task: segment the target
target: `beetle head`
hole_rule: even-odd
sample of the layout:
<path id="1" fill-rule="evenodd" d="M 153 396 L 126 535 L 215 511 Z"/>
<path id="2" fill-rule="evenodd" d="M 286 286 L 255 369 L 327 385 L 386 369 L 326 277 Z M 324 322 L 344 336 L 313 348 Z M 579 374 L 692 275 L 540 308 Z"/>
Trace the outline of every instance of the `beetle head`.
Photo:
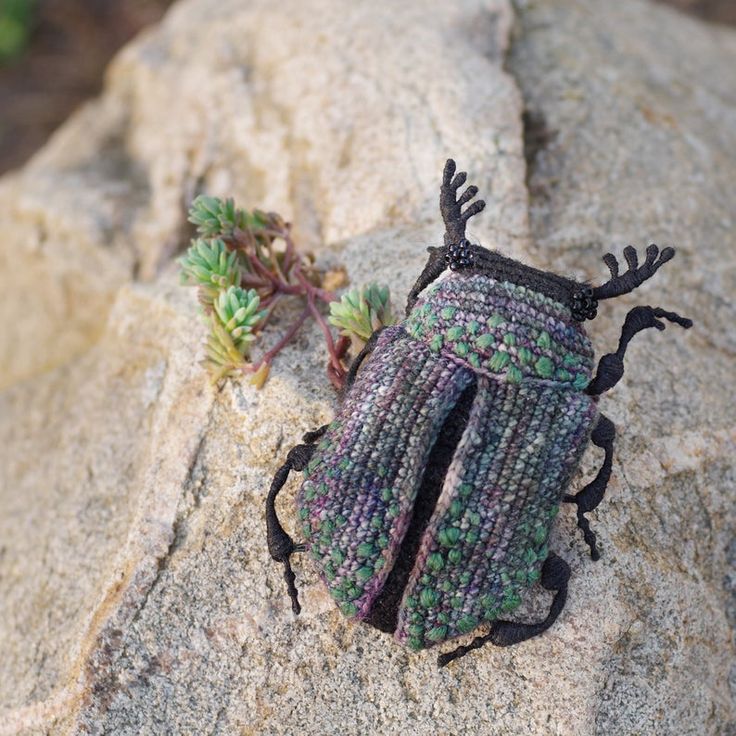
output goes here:
<path id="1" fill-rule="evenodd" d="M 612 275 L 609 281 L 597 287 L 552 273 L 539 270 L 477 244 L 470 244 L 465 235 L 467 221 L 486 207 L 483 200 L 472 201 L 478 192 L 478 188 L 471 184 L 458 197 L 458 191 L 467 179 L 466 171 L 455 174 L 456 166 L 454 160 L 448 159 L 444 168 L 440 196 L 440 209 L 445 225 L 443 256 L 446 266 L 453 270 L 484 274 L 496 280 L 511 282 L 539 292 L 569 307 L 573 321 L 593 320 L 597 314 L 598 301 L 629 293 L 655 274 L 660 267 L 674 256 L 675 250 L 670 247 L 660 250 L 653 244 L 648 247 L 644 264 L 639 266 L 637 252 L 631 245 L 623 250 L 628 270 L 620 275 L 618 262 L 612 254 L 606 254 L 603 259 Z"/>

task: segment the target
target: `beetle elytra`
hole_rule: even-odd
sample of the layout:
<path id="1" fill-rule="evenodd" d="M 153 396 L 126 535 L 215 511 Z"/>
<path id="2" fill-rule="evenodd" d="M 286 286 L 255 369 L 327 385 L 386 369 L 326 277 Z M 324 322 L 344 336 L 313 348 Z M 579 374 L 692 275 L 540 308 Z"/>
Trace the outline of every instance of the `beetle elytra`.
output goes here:
<path id="1" fill-rule="evenodd" d="M 350 367 L 347 390 L 333 423 L 307 434 L 276 474 L 266 500 L 268 552 L 282 564 L 294 613 L 300 610 L 290 555 L 309 550 L 332 597 L 346 616 L 369 623 L 417 651 L 490 625 L 486 633 L 438 658 L 440 666 L 486 643 L 508 646 L 541 634 L 553 624 L 565 605 L 570 569 L 566 562 L 547 547 L 547 538 L 561 502 L 575 504 L 578 522 L 594 560 L 600 556 L 586 514 L 600 505 L 611 473 L 615 427 L 598 409 L 598 397 L 622 379 L 625 348 L 636 333 L 648 328 L 665 329 L 664 320 L 689 328 L 692 321 L 658 308 L 639 306 L 627 313 L 617 351 L 601 357 L 594 374 L 594 353 L 582 322 L 596 316 L 598 302 L 632 292 L 674 256 L 674 249 L 649 245 L 642 265 L 633 247 L 623 250 L 628 268 L 623 274 L 613 254 L 604 257 L 611 279 L 597 287 L 529 267 L 465 239 L 466 222 L 485 207 L 473 185 L 457 196 L 467 177 L 448 159 L 440 191 L 440 208 L 445 224 L 444 247 L 431 249 L 427 265 L 409 294 L 405 320 L 374 334 Z M 278 520 L 274 503 L 291 470 L 305 471 L 296 505 L 305 544 L 296 545 Z M 555 594 L 546 617 L 537 623 L 518 623 L 506 618 L 519 604 L 525 588 L 537 582 Z M 598 474 L 574 496 L 565 492 L 589 441 L 605 452 Z"/>

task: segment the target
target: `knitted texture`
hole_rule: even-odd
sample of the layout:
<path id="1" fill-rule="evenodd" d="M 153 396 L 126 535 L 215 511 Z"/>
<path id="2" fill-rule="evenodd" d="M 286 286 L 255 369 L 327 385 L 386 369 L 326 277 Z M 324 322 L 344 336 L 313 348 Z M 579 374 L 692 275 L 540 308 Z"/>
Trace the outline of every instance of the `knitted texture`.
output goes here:
<path id="1" fill-rule="evenodd" d="M 580 324 L 572 320 L 569 308 L 527 287 L 506 282 L 498 282 L 484 275 L 462 276 L 456 275 L 436 283 L 428 289 L 425 297 L 419 300 L 407 319 L 405 326 L 409 335 L 427 343 L 432 351 L 453 354 L 476 370 L 503 377 L 507 382 L 518 383 L 527 378 L 553 381 L 580 390 L 588 384 L 593 366 L 593 348 Z"/>
<path id="2" fill-rule="evenodd" d="M 345 615 L 366 619 L 395 561 L 410 522 L 423 471 L 444 423 L 463 391 L 477 381 L 477 390 L 466 426 L 445 477 L 439 499 L 427 526 L 400 606 L 396 638 L 416 650 L 470 631 L 519 605 L 521 589 L 537 580 L 546 552 L 547 535 L 567 483 L 588 440 L 598 413 L 594 403 L 582 390 L 591 378 L 592 348 L 581 326 L 573 321 L 568 307 L 525 287 L 456 272 L 428 289 L 402 325 L 384 330 L 307 467 L 297 503 L 307 545 L 332 595 Z"/>
<path id="3" fill-rule="evenodd" d="M 373 354 L 360 373 L 339 414 L 317 446 L 316 452 L 304 472 L 306 478 L 298 497 L 299 513 L 311 554 L 320 564 L 327 587 L 345 615 L 364 619 L 392 566 L 410 520 L 416 494 L 428 456 L 447 415 L 462 392 L 472 381 L 472 373 L 458 366 L 449 358 L 434 354 L 426 347 L 408 339 L 401 328 L 387 328 L 381 336 Z"/>
<path id="4" fill-rule="evenodd" d="M 431 521 L 425 532 L 402 602 L 396 637 L 416 650 L 473 630 L 482 622 L 494 620 L 518 607 L 522 589 L 540 579 L 540 569 L 548 554 L 546 543 L 551 524 L 558 510 L 562 492 L 585 447 L 597 414 L 595 405 L 586 395 L 531 381 L 516 385 L 482 376 L 465 433 L 456 450 Z"/>

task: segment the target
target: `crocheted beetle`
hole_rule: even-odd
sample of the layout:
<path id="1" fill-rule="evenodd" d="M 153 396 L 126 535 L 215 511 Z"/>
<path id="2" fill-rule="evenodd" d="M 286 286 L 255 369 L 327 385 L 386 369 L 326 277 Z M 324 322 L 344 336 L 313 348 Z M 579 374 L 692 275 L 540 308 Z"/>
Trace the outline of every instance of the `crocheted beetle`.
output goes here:
<path id="1" fill-rule="evenodd" d="M 332 423 L 306 435 L 275 475 L 266 503 L 268 549 L 274 560 L 282 563 L 294 613 L 301 611 L 289 556 L 296 551 L 310 550 L 330 593 L 344 614 L 394 634 L 398 641 L 416 651 L 473 631 L 488 622 L 490 631 L 438 658 L 440 666 L 488 642 L 505 647 L 539 635 L 552 625 L 564 607 L 570 570 L 566 562 L 547 548 L 547 537 L 561 501 L 576 504 L 578 524 L 595 560 L 600 557 L 586 515 L 601 503 L 611 472 L 615 427 L 598 409 L 597 398 L 622 378 L 625 349 L 634 335 L 647 328 L 665 329 L 664 319 L 688 328 L 692 321 L 658 308 L 639 306 L 627 313 L 617 351 L 603 356 L 592 379 L 593 349 L 581 322 L 596 317 L 597 302 L 631 292 L 674 256 L 674 249 L 649 246 L 642 266 L 633 247 L 623 250 L 629 269 L 621 275 L 614 255 L 603 257 L 612 277 L 598 288 L 529 267 L 465 239 L 466 221 L 484 208 L 484 201 L 473 201 L 478 187 L 470 186 L 457 196 L 467 177 L 448 159 L 443 175 L 439 205 L 446 227 L 444 247 L 431 249 L 428 263 L 409 294 L 405 321 L 374 334 L 351 366 L 342 405 Z M 298 513 L 306 543 L 296 546 L 277 519 L 274 501 L 291 470 L 303 470 L 305 478 L 297 497 Z M 523 590 L 537 581 L 555 594 L 546 618 L 536 624 L 516 623 L 502 618 L 520 604 Z M 596 477 L 574 496 L 564 494 L 586 446 L 590 440 L 606 454 Z M 436 281 L 448 267 L 451 274 Z"/>

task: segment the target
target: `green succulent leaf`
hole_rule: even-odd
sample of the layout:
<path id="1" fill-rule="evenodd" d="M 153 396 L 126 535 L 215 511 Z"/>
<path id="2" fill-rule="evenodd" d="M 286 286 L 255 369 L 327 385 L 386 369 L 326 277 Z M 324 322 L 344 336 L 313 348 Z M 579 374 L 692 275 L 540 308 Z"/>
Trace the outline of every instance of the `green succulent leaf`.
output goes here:
<path id="1" fill-rule="evenodd" d="M 396 323 L 396 317 L 392 311 L 390 301 L 390 293 L 388 287 L 372 283 L 365 286 L 354 288 L 343 294 L 339 302 L 335 301 L 330 303 L 330 311 L 329 322 L 340 329 L 340 334 L 351 338 L 356 337 L 365 343 L 376 329 Z"/>
<path id="2" fill-rule="evenodd" d="M 249 216 L 242 210 L 235 207 L 234 201 L 231 197 L 223 201 L 219 198 L 201 195 L 192 202 L 189 212 L 189 221 L 196 225 L 199 235 L 204 238 L 212 238 L 220 236 L 231 237 L 235 229 L 245 227 Z"/>
<path id="3" fill-rule="evenodd" d="M 226 291 L 221 292 L 213 304 L 214 316 L 231 337 L 236 348 L 242 356 L 247 354 L 248 346 L 255 338 L 253 332 L 266 315 L 266 311 L 259 311 L 260 299 L 256 291 L 252 289 L 247 290 L 231 285 Z"/>
<path id="4" fill-rule="evenodd" d="M 236 286 L 230 286 L 227 290 L 221 291 L 213 302 L 213 310 L 210 316 L 210 332 L 206 344 L 206 362 L 216 380 L 239 370 L 245 364 L 251 343 L 256 339 L 255 331 L 267 312 L 259 310 L 260 299 L 255 290 L 245 290 Z"/>
<path id="5" fill-rule="evenodd" d="M 193 241 L 187 252 L 179 261 L 181 268 L 181 281 L 185 284 L 200 286 L 200 301 L 207 306 L 211 305 L 221 292 L 229 287 L 239 284 L 241 275 L 237 252 L 228 250 L 224 242 L 220 239 L 208 240 L 198 239 Z"/>

